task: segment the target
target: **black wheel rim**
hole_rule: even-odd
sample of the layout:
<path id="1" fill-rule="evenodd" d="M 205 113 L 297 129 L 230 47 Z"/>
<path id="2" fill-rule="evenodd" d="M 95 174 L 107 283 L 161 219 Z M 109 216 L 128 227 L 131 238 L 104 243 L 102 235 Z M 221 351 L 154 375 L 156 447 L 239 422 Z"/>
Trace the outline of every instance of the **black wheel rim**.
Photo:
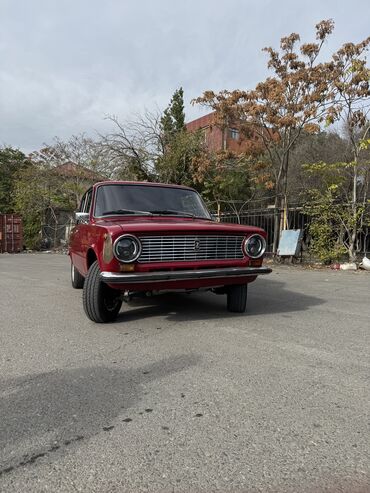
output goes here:
<path id="1" fill-rule="evenodd" d="M 107 289 L 105 289 L 105 291 L 103 299 L 104 306 L 107 311 L 112 312 L 116 310 L 119 305 L 120 301 L 120 298 L 116 294 L 111 292 L 111 290 Z"/>

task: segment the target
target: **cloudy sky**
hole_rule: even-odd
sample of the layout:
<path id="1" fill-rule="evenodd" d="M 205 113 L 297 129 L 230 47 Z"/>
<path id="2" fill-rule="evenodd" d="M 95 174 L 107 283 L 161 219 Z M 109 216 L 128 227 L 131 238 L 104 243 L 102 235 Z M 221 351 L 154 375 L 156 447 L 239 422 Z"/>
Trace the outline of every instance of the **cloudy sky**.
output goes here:
<path id="1" fill-rule="evenodd" d="M 52 141 L 54 136 L 65 138 L 73 134 L 84 132 L 90 135 L 109 130 L 109 125 L 104 116 L 110 114 L 117 115 L 123 120 L 146 108 L 165 107 L 175 89 L 182 85 L 185 92 L 187 120 L 204 114 L 204 109 L 191 107 L 190 101 L 207 89 L 251 88 L 266 75 L 266 56 L 260 51 L 265 45 L 277 46 L 282 35 L 297 31 L 305 42 L 313 39 L 314 26 L 320 19 L 333 18 L 337 26 L 325 49 L 329 54 L 346 41 L 358 41 L 370 35 L 370 0 L 226 0 L 0 0 L 0 143 L 18 147 L 28 152 Z"/>

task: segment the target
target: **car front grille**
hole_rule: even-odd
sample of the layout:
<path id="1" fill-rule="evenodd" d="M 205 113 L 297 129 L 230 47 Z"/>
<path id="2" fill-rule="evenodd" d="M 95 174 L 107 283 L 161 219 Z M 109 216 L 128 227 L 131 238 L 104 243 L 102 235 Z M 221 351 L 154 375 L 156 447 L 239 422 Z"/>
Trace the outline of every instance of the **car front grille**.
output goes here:
<path id="1" fill-rule="evenodd" d="M 194 261 L 209 260 L 243 259 L 242 245 L 244 237 L 242 236 L 176 235 L 178 236 L 146 236 L 140 237 L 142 248 L 138 261 L 142 263 L 148 262 Z"/>

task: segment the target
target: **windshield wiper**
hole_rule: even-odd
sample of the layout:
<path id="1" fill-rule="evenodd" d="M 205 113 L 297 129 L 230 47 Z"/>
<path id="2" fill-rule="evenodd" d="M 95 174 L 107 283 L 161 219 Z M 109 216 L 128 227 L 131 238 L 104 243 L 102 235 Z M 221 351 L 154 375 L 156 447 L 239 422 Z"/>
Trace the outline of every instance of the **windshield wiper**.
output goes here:
<path id="1" fill-rule="evenodd" d="M 171 210 L 150 210 L 152 211 L 148 211 L 153 214 L 166 215 L 179 215 L 185 217 L 190 217 L 194 218 L 195 216 L 194 214 L 181 211 Z"/>
<path id="2" fill-rule="evenodd" d="M 103 216 L 107 215 L 122 214 L 129 214 L 148 215 L 152 215 L 151 212 L 147 211 L 134 210 L 124 209 L 115 209 L 117 210 L 112 210 L 103 212 L 102 215 Z"/>

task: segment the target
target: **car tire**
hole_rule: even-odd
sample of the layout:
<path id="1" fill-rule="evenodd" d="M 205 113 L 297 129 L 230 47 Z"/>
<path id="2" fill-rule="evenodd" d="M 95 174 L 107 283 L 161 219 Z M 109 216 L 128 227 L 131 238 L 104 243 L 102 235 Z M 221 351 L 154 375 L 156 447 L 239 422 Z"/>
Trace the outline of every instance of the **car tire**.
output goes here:
<path id="1" fill-rule="evenodd" d="M 73 288 L 76 289 L 82 289 L 84 285 L 85 278 L 81 275 L 72 262 L 71 263 L 71 283 Z"/>
<path id="2" fill-rule="evenodd" d="M 243 285 L 233 285 L 227 288 L 227 310 L 230 312 L 241 313 L 245 312 L 247 300 L 248 287 L 247 283 Z"/>
<path id="3" fill-rule="evenodd" d="M 114 321 L 117 317 L 122 305 L 121 292 L 111 288 L 100 279 L 100 270 L 98 262 L 96 260 L 91 266 L 85 280 L 83 292 L 83 305 L 85 313 L 89 319 L 97 323 L 106 323 Z"/>

